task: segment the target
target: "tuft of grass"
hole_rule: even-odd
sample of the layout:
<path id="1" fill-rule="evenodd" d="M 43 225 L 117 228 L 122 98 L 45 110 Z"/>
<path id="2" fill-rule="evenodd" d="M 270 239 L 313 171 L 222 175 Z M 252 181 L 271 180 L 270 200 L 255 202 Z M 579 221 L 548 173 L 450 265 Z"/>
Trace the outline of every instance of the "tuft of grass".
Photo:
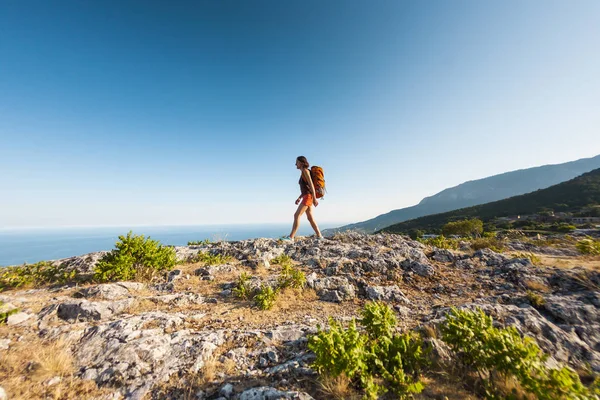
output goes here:
<path id="1" fill-rule="evenodd" d="M 551 289 L 546 285 L 540 282 L 533 280 L 526 280 L 525 282 L 524 280 L 524 285 L 530 290 L 535 291 L 542 292 L 546 293 L 551 291 Z"/>
<path id="2" fill-rule="evenodd" d="M 500 240 L 496 238 L 486 237 L 488 238 L 481 238 L 473 239 L 470 243 L 471 248 L 475 251 L 482 249 L 487 248 L 496 252 L 502 252 L 505 248 L 504 243 Z"/>
<path id="3" fill-rule="evenodd" d="M 431 325 L 425 325 L 421 327 L 422 336 L 425 338 L 430 338 L 437 339 L 438 337 L 438 333 L 436 327 Z"/>
<path id="4" fill-rule="evenodd" d="M 361 397 L 351 388 L 351 380 L 343 373 L 335 377 L 333 377 L 326 375 L 322 376 L 319 382 L 321 392 L 328 398 L 339 400 L 353 399 L 357 399 Z"/>
<path id="5" fill-rule="evenodd" d="M 64 377 L 71 374 L 74 370 L 74 361 L 71 353 L 69 349 L 69 343 L 64 340 L 59 340 L 57 341 L 45 343 L 43 347 L 37 350 L 33 355 L 33 362 L 40 366 L 36 370 L 37 378 L 43 380 L 57 376 Z"/>
<path id="6" fill-rule="evenodd" d="M 199 252 L 194 261 L 195 262 L 201 262 L 207 265 L 215 265 L 224 264 L 230 261 L 231 257 L 220 254 L 213 254 L 206 252 Z"/>
<path id="7" fill-rule="evenodd" d="M 541 259 L 541 258 L 533 253 L 529 252 L 531 253 L 515 253 L 512 258 L 525 258 L 530 260 L 533 265 L 541 265 L 542 260 Z"/>
<path id="8" fill-rule="evenodd" d="M 529 291 L 527 293 L 527 298 L 530 303 L 533 307 L 538 308 L 542 307 L 545 303 L 545 298 L 535 292 Z"/>
<path id="9" fill-rule="evenodd" d="M 201 369 L 201 373 L 200 384 L 205 385 L 210 383 L 216 379 L 217 373 L 219 369 L 219 363 L 216 357 L 212 356 L 205 360 L 205 362 Z"/>

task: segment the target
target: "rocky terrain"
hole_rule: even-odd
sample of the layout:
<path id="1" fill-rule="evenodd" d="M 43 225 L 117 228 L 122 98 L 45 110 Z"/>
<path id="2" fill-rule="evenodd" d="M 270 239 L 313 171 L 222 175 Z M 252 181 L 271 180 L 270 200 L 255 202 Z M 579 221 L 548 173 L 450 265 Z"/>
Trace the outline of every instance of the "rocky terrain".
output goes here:
<path id="1" fill-rule="evenodd" d="M 436 327 L 450 307 L 481 308 L 502 325 L 515 326 L 520 333 L 533 337 L 554 363 L 564 363 L 584 374 L 600 373 L 600 260 L 578 256 L 574 248 L 536 247 L 515 241 L 504 254 L 485 249 L 474 251 L 465 244 L 460 251 L 439 250 L 401 236 L 388 234 L 368 235 L 347 232 L 322 241 L 306 238 L 290 244 L 269 238 L 174 248 L 180 262 L 166 277 L 150 282 L 122 282 L 12 290 L 0 293 L 0 311 L 15 310 L 0 327 L 0 398 L 19 399 L 43 398 L 144 399 L 324 399 L 333 397 L 310 366 L 315 357 L 307 347 L 307 338 L 332 317 L 345 323 L 354 317 L 368 300 L 381 300 L 393 307 L 402 329 Z M 242 271 L 249 275 L 250 286 L 276 285 L 281 267 L 272 261 L 285 253 L 307 277 L 305 289 L 284 289 L 271 310 L 259 310 L 252 301 L 237 298 L 232 290 Z M 461 391 L 460 384 L 443 377 L 430 377 L 425 390 L 418 398 L 477 398 Z M 56 261 L 84 274 L 91 273 L 102 252 Z M 229 262 L 214 265 L 193 261 L 199 252 L 229 256 Z M 541 261 L 534 265 L 529 258 L 514 258 L 514 252 L 534 252 Z M 544 301 L 531 301 L 533 292 Z"/>

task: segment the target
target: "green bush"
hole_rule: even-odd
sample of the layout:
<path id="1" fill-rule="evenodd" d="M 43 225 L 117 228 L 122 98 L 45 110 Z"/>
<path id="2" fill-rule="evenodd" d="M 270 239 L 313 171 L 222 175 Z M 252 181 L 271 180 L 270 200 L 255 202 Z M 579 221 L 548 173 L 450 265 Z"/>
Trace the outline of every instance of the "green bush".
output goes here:
<path id="1" fill-rule="evenodd" d="M 330 376 L 336 377 L 344 373 L 348 378 L 352 379 L 358 376 L 366 374 L 367 368 L 367 349 L 368 337 L 359 333 L 354 318 L 350 323 L 348 328 L 344 329 L 340 323 L 330 318 L 328 331 L 321 330 L 319 325 L 317 334 L 310 337 L 308 347 L 315 353 L 316 357 L 313 366 L 317 372 Z"/>
<path id="2" fill-rule="evenodd" d="M 299 289 L 303 289 L 306 283 L 306 278 L 305 274 L 300 269 L 294 268 L 290 265 L 285 265 L 282 269 L 278 282 L 278 286 L 283 289 L 289 287 Z"/>
<path id="3" fill-rule="evenodd" d="M 509 327 L 500 329 L 493 326 L 493 320 L 481 310 L 471 311 L 453 309 L 447 316 L 447 320 L 440 328 L 444 340 L 458 356 L 463 367 L 479 372 L 486 396 L 490 398 L 497 398 L 502 389 L 497 386 L 494 378 L 500 375 L 506 379 L 510 377 L 516 379 L 523 389 L 540 399 L 585 399 L 590 393 L 581 383 L 577 374 L 567 367 L 560 369 L 548 369 L 544 363 L 547 357 L 541 350 L 533 339 L 526 336 L 522 338 L 514 327 Z"/>
<path id="4" fill-rule="evenodd" d="M 206 239 L 202 241 L 188 241 L 187 245 L 190 246 L 196 246 L 207 245 L 211 243 L 209 239 Z"/>
<path id="5" fill-rule="evenodd" d="M 422 239 L 417 239 L 417 241 L 427 245 L 436 247 L 442 249 L 448 249 L 455 250 L 459 248 L 460 240 L 451 238 L 447 238 L 441 235 L 434 238 Z"/>
<path id="6" fill-rule="evenodd" d="M 470 243 L 471 248 L 476 251 L 481 249 L 488 248 L 496 252 L 502 252 L 504 249 L 504 245 L 502 241 L 495 238 L 491 238 L 481 238 L 473 239 Z"/>
<path id="7" fill-rule="evenodd" d="M 292 258 L 285 254 L 281 254 L 270 261 L 271 264 L 284 266 L 288 265 L 292 265 Z"/>
<path id="8" fill-rule="evenodd" d="M 254 300 L 255 304 L 259 309 L 264 310 L 269 310 L 274 306 L 278 292 L 278 289 L 274 289 L 270 286 L 264 285 L 255 293 Z"/>
<path id="9" fill-rule="evenodd" d="M 382 377 L 390 391 L 401 398 L 409 396 L 410 394 L 419 393 L 424 389 L 424 384 L 419 381 L 419 374 L 422 368 L 429 364 L 424 357 L 421 338 L 415 334 L 407 333 L 391 336 L 383 335 L 372 343 L 369 360 L 370 370 Z M 385 390 L 380 389 L 376 392 L 384 392 Z"/>
<path id="10" fill-rule="evenodd" d="M 238 298 L 246 300 L 251 298 L 253 294 L 253 291 L 249 283 L 250 277 L 249 275 L 243 272 L 239 277 L 237 282 L 235 286 L 232 290 L 232 293 Z"/>
<path id="11" fill-rule="evenodd" d="M 457 221 L 449 222 L 442 226 L 442 233 L 447 236 L 451 235 L 468 236 L 472 236 L 476 237 L 480 236 L 483 232 L 483 222 L 479 219 L 474 218 L 472 219 L 468 219 Z"/>
<path id="12" fill-rule="evenodd" d="M 392 309 L 382 302 L 367 302 L 365 305 L 361 314 L 362 317 L 360 321 L 370 338 L 375 339 L 382 336 L 386 336 L 391 337 L 393 334 L 397 324 L 397 319 Z"/>
<path id="13" fill-rule="evenodd" d="M 231 257 L 218 254 L 213 254 L 206 252 L 199 252 L 195 258 L 194 262 L 201 262 L 207 265 L 215 265 L 224 264 L 228 262 L 231 258 Z"/>
<path id="14" fill-rule="evenodd" d="M 550 227 L 554 230 L 559 232 L 568 233 L 573 231 L 577 229 L 577 227 L 576 226 L 565 223 L 561 223 L 559 224 L 555 224 L 557 225 Z"/>
<path id="15" fill-rule="evenodd" d="M 532 264 L 536 265 L 540 265 L 541 263 L 541 258 L 538 256 L 532 253 L 517 253 L 513 255 L 513 258 L 525 258 L 530 260 Z"/>
<path id="16" fill-rule="evenodd" d="M 33 264 L 25 264 L 21 266 L 7 267 L 0 269 L 0 291 L 21 287 L 38 286 L 56 284 L 65 284 L 79 280 L 81 279 L 76 269 L 69 270 L 61 264 L 56 266 L 51 262 L 43 261 Z"/>
<path id="17" fill-rule="evenodd" d="M 422 237 L 425 233 L 423 230 L 415 229 L 411 229 L 408 234 L 411 239 L 416 240 Z"/>
<path id="18" fill-rule="evenodd" d="M 576 247 L 580 253 L 588 255 L 600 255 L 600 241 L 594 239 L 589 236 L 577 242 Z"/>
<path id="19" fill-rule="evenodd" d="M 115 245 L 116 248 L 99 260 L 95 268 L 94 279 L 102 282 L 120 280 L 129 280 L 134 278 L 144 280 L 152 280 L 156 273 L 171 270 L 176 263 L 176 257 L 174 249 L 161 245 L 159 241 L 152 240 L 141 235 L 133 235 L 131 231 L 125 236 L 119 236 L 119 240 Z"/>
<path id="20" fill-rule="evenodd" d="M 367 334 L 359 333 L 354 319 L 345 330 L 338 322 L 330 319 L 329 330 L 325 331 L 320 328 L 317 334 L 310 337 L 308 347 L 315 353 L 316 357 L 313 367 L 321 374 L 334 377 L 344 374 L 356 385 L 362 388 L 366 399 L 376 399 L 380 395 L 390 391 L 402 399 L 422 391 L 423 385 L 419 380 L 419 370 L 427 363 L 423 355 L 421 338 L 410 334 L 394 334 L 396 320 L 391 309 L 383 303 L 368 303 L 363 310 L 361 322 L 364 326 Z"/>

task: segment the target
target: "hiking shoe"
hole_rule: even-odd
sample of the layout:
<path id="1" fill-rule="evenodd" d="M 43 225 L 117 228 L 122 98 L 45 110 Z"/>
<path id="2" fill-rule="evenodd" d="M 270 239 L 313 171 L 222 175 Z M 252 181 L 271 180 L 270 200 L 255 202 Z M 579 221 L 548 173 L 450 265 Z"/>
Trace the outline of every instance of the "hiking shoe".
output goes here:
<path id="1" fill-rule="evenodd" d="M 326 239 L 322 236 L 317 236 L 316 239 L 318 241 L 323 241 Z"/>
<path id="2" fill-rule="evenodd" d="M 285 242 L 294 242 L 294 238 L 292 238 L 289 236 L 285 236 L 280 239 L 281 240 Z"/>

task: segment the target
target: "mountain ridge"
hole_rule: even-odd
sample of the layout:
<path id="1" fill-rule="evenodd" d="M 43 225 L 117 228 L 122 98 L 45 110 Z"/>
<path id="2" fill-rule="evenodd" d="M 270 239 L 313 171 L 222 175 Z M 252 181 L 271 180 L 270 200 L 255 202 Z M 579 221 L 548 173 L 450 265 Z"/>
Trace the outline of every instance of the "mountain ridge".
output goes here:
<path id="1" fill-rule="evenodd" d="M 338 228 L 324 230 L 325 235 L 347 230 L 354 230 L 362 232 L 371 233 L 401 222 L 429 215 L 441 213 L 500 200 L 546 188 L 565 181 L 600 167 L 600 155 L 592 157 L 585 158 L 558 164 L 550 164 L 511 171 L 479 179 L 467 181 L 455 186 L 443 190 L 431 196 L 425 197 L 416 205 L 394 210 L 365 221 L 346 225 Z"/>
<path id="2" fill-rule="evenodd" d="M 483 204 L 417 218 L 386 227 L 383 231 L 393 233 L 405 233 L 412 229 L 439 229 L 444 224 L 450 221 L 471 218 L 478 218 L 486 222 L 494 218 L 505 217 L 512 215 L 530 215 L 541 211 L 545 208 L 553 208 L 560 207 L 567 211 L 577 210 L 588 205 L 600 203 L 600 167 L 567 181 L 552 186 L 544 189 L 539 189 L 533 192 Z"/>

